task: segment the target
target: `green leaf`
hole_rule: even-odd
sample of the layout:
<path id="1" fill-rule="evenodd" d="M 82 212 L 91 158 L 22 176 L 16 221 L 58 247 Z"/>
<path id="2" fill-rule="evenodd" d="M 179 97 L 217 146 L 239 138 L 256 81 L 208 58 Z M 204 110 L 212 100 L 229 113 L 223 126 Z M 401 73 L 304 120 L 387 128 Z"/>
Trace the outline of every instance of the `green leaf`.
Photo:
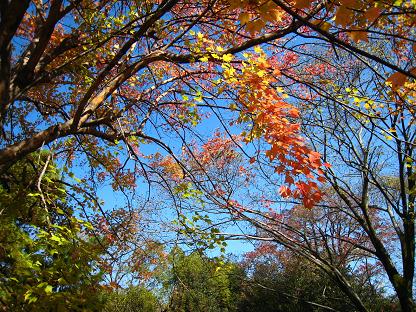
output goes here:
<path id="1" fill-rule="evenodd" d="M 44 290 L 45 290 L 46 293 L 49 294 L 53 292 L 53 287 L 51 285 L 47 285 Z"/>

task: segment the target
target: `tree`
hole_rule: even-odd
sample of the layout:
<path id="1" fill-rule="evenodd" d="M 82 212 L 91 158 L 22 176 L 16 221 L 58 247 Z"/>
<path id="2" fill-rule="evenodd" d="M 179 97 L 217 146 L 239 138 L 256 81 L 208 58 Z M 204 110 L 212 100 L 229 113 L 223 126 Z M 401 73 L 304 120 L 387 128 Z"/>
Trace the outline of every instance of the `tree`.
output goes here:
<path id="1" fill-rule="evenodd" d="M 36 309 L 40 311 L 67 310 L 80 311 L 85 309 L 98 310 L 100 305 L 98 296 L 102 274 L 98 266 L 99 258 L 105 248 L 89 236 L 91 225 L 75 217 L 73 210 L 66 201 L 65 187 L 57 181 L 59 173 L 47 153 L 35 153 L 18 162 L 7 171 L 7 179 L 1 179 L 0 196 L 1 209 L 0 220 L 0 308 L 16 310 Z"/>
<path id="2" fill-rule="evenodd" d="M 151 184 L 160 172 L 156 166 L 160 157 L 165 161 L 164 173 L 170 173 L 175 183 L 179 180 L 196 185 L 193 189 L 206 193 L 224 214 L 230 213 L 233 219 L 241 219 L 244 206 L 231 199 L 220 185 L 211 183 L 207 165 L 191 155 L 195 148 L 214 147 L 205 135 L 208 115 L 216 117 L 216 123 L 228 135 L 229 143 L 237 149 L 242 148 L 252 163 L 269 163 L 285 180 L 279 182 L 281 196 L 295 200 L 310 208 L 323 197 L 320 185 L 328 177 L 348 208 L 342 211 L 356 212 L 356 219 L 365 230 L 399 297 L 403 311 L 411 311 L 413 303 L 414 249 L 413 172 L 412 107 L 410 103 L 414 90 L 413 30 L 414 8 L 411 1 L 266 1 L 192 1 L 164 0 L 156 2 L 142 1 L 50 1 L 4 0 L 0 7 L 0 132 L 1 136 L 0 167 L 3 174 L 17 161 L 43 147 L 50 149 L 67 166 L 86 168 L 78 186 L 90 200 L 95 197 L 99 183 L 111 179 L 114 189 L 127 195 L 139 178 Z M 376 128 L 384 132 L 400 133 L 395 139 L 398 161 L 401 201 L 391 217 L 390 208 L 383 208 L 391 220 L 399 219 L 399 227 L 392 221 L 401 243 L 403 274 L 397 269 L 374 229 L 369 214 L 368 191 L 370 183 L 368 157 L 361 158 L 362 191 L 345 194 L 317 152 L 301 137 L 301 118 L 311 111 L 326 120 L 326 99 L 340 105 L 367 130 L 364 119 L 351 115 L 357 112 L 336 97 L 346 95 L 330 85 L 328 78 L 336 78 L 340 86 L 345 80 L 330 73 L 345 72 L 354 61 L 361 62 L 382 86 L 369 95 L 377 97 L 393 94 L 391 105 L 380 114 L 394 123 Z M 365 109 L 358 112 L 360 116 L 367 116 L 371 125 L 380 120 L 372 103 L 362 101 Z M 315 144 L 327 162 L 325 144 Z M 263 227 L 252 215 L 244 218 L 256 226 Z M 392 200 L 385 187 L 378 187 L 386 200 Z M 387 50 L 397 52 L 398 57 L 393 60 Z M 190 161 L 189 166 L 179 161 L 182 156 Z M 166 177 L 161 175 L 156 182 L 165 184 Z M 230 134 L 241 133 L 239 142 Z M 244 148 L 248 142 L 256 142 L 250 148 Z M 369 76 L 358 74 L 358 78 L 365 79 Z M 302 103 L 317 105 L 306 108 Z M 100 206 L 94 198 L 93 206 Z"/>
<path id="3" fill-rule="evenodd" d="M 413 180 L 413 124 L 414 112 L 409 100 L 414 96 L 414 86 L 409 77 L 413 77 L 413 73 L 400 70 L 407 67 L 410 71 L 415 67 L 410 19 L 413 14 L 413 5 L 409 2 L 384 3 L 369 1 L 341 1 L 332 3 L 309 21 L 307 13 L 312 13 L 309 2 L 297 1 L 294 8 L 280 1 L 274 1 L 289 14 L 308 28 L 309 32 L 301 33 L 303 40 L 297 42 L 294 34 L 289 40 L 275 46 L 283 51 L 285 63 L 280 69 L 282 76 L 278 76 L 275 85 L 291 99 L 291 103 L 298 107 L 302 118 L 302 130 L 307 134 L 316 150 L 320 151 L 326 161 L 337 165 L 325 170 L 325 175 L 330 181 L 330 193 L 337 193 L 337 200 L 328 202 L 328 212 L 337 211 L 358 226 L 367 246 L 350 242 L 350 246 L 367 252 L 368 257 L 377 259 L 381 264 L 399 298 L 403 311 L 410 311 L 414 308 L 413 297 L 414 255 Z M 228 183 L 227 178 L 221 177 L 229 188 L 222 186 L 222 196 L 210 189 L 212 197 L 216 197 L 217 206 L 232 212 L 235 219 L 245 220 L 268 233 L 264 239 L 274 239 L 278 242 L 297 251 L 301 255 L 316 262 L 316 249 L 301 245 L 279 227 L 292 227 L 292 233 L 311 239 L 310 232 L 303 232 L 276 218 L 265 206 L 258 208 L 260 200 L 244 205 L 241 201 L 229 200 L 238 193 L 232 190 L 239 183 Z M 365 308 L 336 268 L 325 260 L 315 263 L 341 282 L 360 310 Z M 285 176 L 285 183 L 298 188 L 294 190 L 284 185 L 281 189 L 282 196 L 298 198 L 309 186 L 294 180 L 290 170 Z M 267 153 L 268 159 L 259 152 L 257 158 L 262 166 L 260 174 L 267 173 L 266 179 L 278 185 L 282 183 L 265 170 L 267 161 L 282 153 L 278 144 L 276 154 Z M 252 23 L 245 27 L 255 26 L 260 8 L 254 6 L 248 15 L 243 12 L 239 19 Z M 266 109 L 267 114 L 259 115 L 254 114 L 254 123 L 271 124 L 271 116 L 277 116 L 270 109 Z M 248 100 L 242 107 L 251 108 L 249 102 L 255 102 L 254 110 L 262 106 L 248 93 Z M 386 244 L 386 234 L 397 238 L 401 246 Z M 276 197 L 266 193 L 264 201 L 277 202 Z M 278 164 L 273 168 L 284 175 L 286 169 Z M 397 52 L 398 57 L 392 61 L 391 51 Z M 393 190 L 399 190 L 400 198 L 393 194 Z M 392 181 L 397 181 L 396 188 L 392 187 Z M 305 207 L 312 206 L 303 200 Z M 238 81 L 233 85 L 239 90 Z M 400 254 L 400 260 L 396 260 L 396 254 Z M 396 159 L 388 158 L 393 153 Z M 391 13 L 395 18 L 387 18 Z M 267 129 L 262 132 L 267 137 Z M 236 2 L 235 6 L 244 5 Z"/>
<path id="4" fill-rule="evenodd" d="M 112 293 L 108 295 L 105 301 L 103 312 L 145 312 L 155 312 L 160 311 L 159 307 L 159 303 L 157 299 L 152 292 L 144 288 L 138 287 L 131 287 L 126 290 Z"/>
<path id="5" fill-rule="evenodd" d="M 327 171 L 327 181 L 337 196 L 338 203 L 330 202 L 330 207 L 355 220 L 361 227 L 372 246 L 371 254 L 382 264 L 387 275 L 400 300 L 403 311 L 413 306 L 414 253 L 413 182 L 413 139 L 414 133 L 412 109 L 407 102 L 414 92 L 410 83 L 399 89 L 386 87 L 385 83 L 380 78 L 378 71 L 369 71 L 364 67 L 361 72 L 350 76 L 346 85 L 336 86 L 341 103 L 342 111 L 332 102 L 319 113 L 311 115 L 305 123 L 310 134 L 311 125 L 316 131 L 324 134 L 320 139 L 312 141 L 318 149 L 324 149 L 327 156 L 333 159 L 333 163 L 348 170 L 349 176 L 341 174 L 335 167 Z M 389 244 L 392 239 L 396 242 L 393 246 Z M 334 127 L 334 120 L 339 125 Z M 355 109 L 350 106 L 353 101 Z M 386 235 L 391 237 L 386 240 Z"/>
<path id="6" fill-rule="evenodd" d="M 166 311 L 176 312 L 187 311 L 236 311 L 238 296 L 238 286 L 240 281 L 232 276 L 240 274 L 241 279 L 241 272 L 234 263 L 220 263 L 196 252 L 186 255 L 180 248 L 174 248 L 170 254 L 169 268 L 165 275 L 161 279 L 164 285 L 165 290 L 169 293 L 169 302 Z"/>
<path id="7" fill-rule="evenodd" d="M 286 249 L 277 248 L 274 244 L 262 243 L 257 246 L 255 251 L 248 253 L 243 264 L 247 272 L 251 272 L 243 291 L 243 299 L 239 304 L 239 311 L 252 311 L 256 309 L 260 311 L 354 311 L 355 307 L 332 279 L 318 268 L 311 265 L 307 259 L 300 257 Z M 361 295 L 366 306 L 371 307 L 371 311 L 393 310 L 393 306 L 385 296 L 380 292 L 367 280 L 362 281 L 361 276 L 355 272 L 344 272 L 357 292 Z"/>

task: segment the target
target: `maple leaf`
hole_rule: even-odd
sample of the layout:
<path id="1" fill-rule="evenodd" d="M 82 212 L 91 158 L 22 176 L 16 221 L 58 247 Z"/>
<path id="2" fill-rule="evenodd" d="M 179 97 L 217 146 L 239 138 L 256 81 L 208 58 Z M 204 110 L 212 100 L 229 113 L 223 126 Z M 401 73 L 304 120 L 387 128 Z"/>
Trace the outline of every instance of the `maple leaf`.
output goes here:
<path id="1" fill-rule="evenodd" d="M 393 74 L 385 81 L 389 83 L 390 83 L 393 90 L 397 90 L 399 88 L 404 85 L 407 80 L 407 76 L 399 72 L 397 72 Z"/>
<path id="2" fill-rule="evenodd" d="M 294 5 L 295 8 L 299 9 L 303 9 L 308 8 L 312 1 L 310 0 L 295 0 Z"/>
<path id="3" fill-rule="evenodd" d="M 251 15 L 248 13 L 246 12 L 244 12 L 240 14 L 238 18 L 242 25 L 244 25 L 248 23 L 251 19 Z"/>
<path id="4" fill-rule="evenodd" d="M 222 56 L 223 61 L 227 62 L 231 62 L 233 58 L 233 55 L 231 54 L 226 54 Z"/>
<path id="5" fill-rule="evenodd" d="M 250 21 L 246 23 L 246 30 L 252 35 L 253 35 L 258 32 L 262 29 L 264 28 L 265 24 L 264 20 L 258 19 L 254 21 Z"/>
<path id="6" fill-rule="evenodd" d="M 290 197 L 292 192 L 291 192 L 290 188 L 286 187 L 288 186 L 282 185 L 279 190 L 280 195 L 285 198 Z"/>
<path id="7" fill-rule="evenodd" d="M 361 3 L 360 0 L 340 0 L 341 5 L 345 6 L 349 8 L 353 8 L 356 9 L 361 7 Z"/>
<path id="8" fill-rule="evenodd" d="M 281 10 L 276 9 L 272 9 L 265 12 L 262 14 L 261 15 L 262 19 L 269 22 L 278 22 L 282 21 L 283 14 Z"/>
<path id="9" fill-rule="evenodd" d="M 263 52 L 262 48 L 260 46 L 256 46 L 255 48 L 254 46 L 254 52 L 259 53 L 259 54 Z"/>
<path id="10" fill-rule="evenodd" d="M 373 23 L 380 15 L 382 11 L 380 9 L 376 7 L 371 7 L 364 15 L 364 17 L 371 23 Z"/>
<path id="11" fill-rule="evenodd" d="M 289 184 L 289 185 L 294 183 L 294 180 L 292 176 L 288 174 L 286 174 L 285 179 L 285 183 Z"/>
<path id="12" fill-rule="evenodd" d="M 353 12 L 345 7 L 344 6 L 340 6 L 337 11 L 335 17 L 335 23 L 345 28 L 350 22 L 351 21 Z"/>
<path id="13" fill-rule="evenodd" d="M 363 41 L 368 42 L 368 32 L 360 30 L 351 30 L 353 31 L 349 31 L 348 33 L 352 40 L 356 42 L 357 44 L 359 41 Z"/>

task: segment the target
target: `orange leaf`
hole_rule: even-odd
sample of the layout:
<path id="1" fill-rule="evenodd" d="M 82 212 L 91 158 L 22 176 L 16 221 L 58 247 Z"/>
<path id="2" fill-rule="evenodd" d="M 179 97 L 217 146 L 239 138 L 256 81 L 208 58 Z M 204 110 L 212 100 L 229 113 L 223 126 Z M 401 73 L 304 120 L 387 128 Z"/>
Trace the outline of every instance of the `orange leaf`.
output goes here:
<path id="1" fill-rule="evenodd" d="M 246 26 L 246 30 L 252 35 L 253 35 L 258 32 L 265 26 L 265 22 L 263 20 L 257 19 L 259 20 L 251 21 L 247 22 Z"/>
<path id="2" fill-rule="evenodd" d="M 244 12 L 240 14 L 238 18 L 242 25 L 246 24 L 250 21 L 251 17 L 249 13 Z"/>
<path id="3" fill-rule="evenodd" d="M 279 190 L 280 195 L 283 197 L 289 197 L 291 195 L 291 191 L 290 188 L 289 188 L 286 186 L 282 185 Z"/>
<path id="4" fill-rule="evenodd" d="M 351 21 L 352 17 L 352 11 L 343 6 L 342 6 L 340 7 L 339 7 L 336 14 L 335 19 L 336 24 L 337 24 L 345 28 Z"/>
<path id="5" fill-rule="evenodd" d="M 395 90 L 399 88 L 404 85 L 407 79 L 407 75 L 406 77 L 404 74 L 397 72 L 393 74 L 386 80 L 386 82 L 390 82 L 393 90 Z"/>
<path id="6" fill-rule="evenodd" d="M 352 40 L 356 42 L 363 41 L 368 42 L 368 33 L 365 31 L 357 30 L 353 30 L 355 31 L 349 31 L 348 33 Z"/>
<path id="7" fill-rule="evenodd" d="M 344 6 L 349 7 L 347 8 L 352 8 L 357 9 L 361 7 L 361 4 L 359 0 L 340 0 L 340 3 Z"/>
<path id="8" fill-rule="evenodd" d="M 367 20 L 371 23 L 373 23 L 380 15 L 382 11 L 378 8 L 374 7 L 372 8 L 370 8 L 364 15 Z"/>
<path id="9" fill-rule="evenodd" d="M 316 20 L 312 21 L 312 23 L 320 27 L 322 30 L 327 31 L 330 29 L 331 25 L 330 23 L 320 20 Z"/>
<path id="10" fill-rule="evenodd" d="M 317 179 L 318 181 L 322 183 L 326 182 L 326 178 L 322 176 L 319 176 Z"/>
<path id="11" fill-rule="evenodd" d="M 294 7 L 298 9 L 304 9 L 308 7 L 309 7 L 309 6 L 312 1 L 310 0 L 295 0 Z"/>
<path id="12" fill-rule="evenodd" d="M 294 182 L 293 176 L 292 178 L 290 175 L 286 174 L 285 181 L 285 183 L 289 184 L 293 184 Z"/>
<path id="13" fill-rule="evenodd" d="M 300 113 L 298 109 L 294 108 L 291 108 L 288 112 L 291 117 L 296 118 L 300 117 Z"/>

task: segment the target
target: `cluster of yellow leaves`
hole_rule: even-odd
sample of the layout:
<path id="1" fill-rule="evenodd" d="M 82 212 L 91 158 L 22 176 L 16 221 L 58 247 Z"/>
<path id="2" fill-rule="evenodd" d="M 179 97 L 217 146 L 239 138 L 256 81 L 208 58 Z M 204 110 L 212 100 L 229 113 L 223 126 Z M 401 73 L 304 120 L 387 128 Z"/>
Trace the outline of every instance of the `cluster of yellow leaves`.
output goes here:
<path id="1" fill-rule="evenodd" d="M 321 167 L 325 164 L 321 163 L 320 154 L 310 149 L 305 143 L 300 134 L 300 125 L 294 121 L 299 117 L 299 111 L 292 105 L 284 101 L 287 96 L 282 88 L 276 88 L 271 85 L 277 81 L 274 77 L 280 75 L 279 69 L 271 68 L 266 55 L 260 47 L 256 47 L 253 54 L 243 53 L 245 59 L 237 69 L 230 64 L 223 64 L 225 82 L 238 91 L 238 103 L 240 110 L 239 122 L 252 122 L 252 131 L 242 133 L 246 142 L 262 137 L 271 146 L 265 153 L 270 160 L 277 163 L 275 171 L 285 176 L 285 185 L 281 187 L 280 194 L 284 197 L 292 197 L 302 200 L 304 207 L 311 207 L 321 199 L 322 195 L 317 182 L 324 182 Z"/>
<path id="2" fill-rule="evenodd" d="M 233 59 L 233 55 L 225 52 L 223 47 L 218 45 L 212 40 L 208 38 L 204 34 L 200 32 L 196 33 L 197 32 L 191 30 L 190 33 L 193 36 L 195 36 L 196 41 L 190 45 L 191 50 L 197 55 L 199 55 L 198 60 L 202 62 L 214 61 L 217 62 L 231 62 Z"/>
<path id="3" fill-rule="evenodd" d="M 329 32 L 331 28 L 335 28 L 347 34 L 351 40 L 357 43 L 361 41 L 368 42 L 370 30 L 382 31 L 400 37 L 407 37 L 409 29 L 413 29 L 415 18 L 414 9 L 416 6 L 416 0 L 389 0 L 385 1 L 375 0 L 338 0 L 328 2 L 324 10 L 326 11 L 325 18 L 312 20 L 311 23 L 318 26 L 323 31 Z M 267 0 L 227 0 L 229 4 L 229 9 L 239 12 L 238 20 L 251 35 L 261 31 L 267 23 L 271 23 L 277 27 L 284 20 L 285 12 L 275 1 Z M 315 9 L 318 2 L 311 0 L 293 0 L 289 5 L 294 13 L 305 14 Z M 400 73 L 394 73 L 387 81 L 391 83 L 393 90 L 403 86 L 407 80 L 406 76 Z M 395 44 L 399 47 L 405 47 L 406 41 L 397 40 Z"/>

